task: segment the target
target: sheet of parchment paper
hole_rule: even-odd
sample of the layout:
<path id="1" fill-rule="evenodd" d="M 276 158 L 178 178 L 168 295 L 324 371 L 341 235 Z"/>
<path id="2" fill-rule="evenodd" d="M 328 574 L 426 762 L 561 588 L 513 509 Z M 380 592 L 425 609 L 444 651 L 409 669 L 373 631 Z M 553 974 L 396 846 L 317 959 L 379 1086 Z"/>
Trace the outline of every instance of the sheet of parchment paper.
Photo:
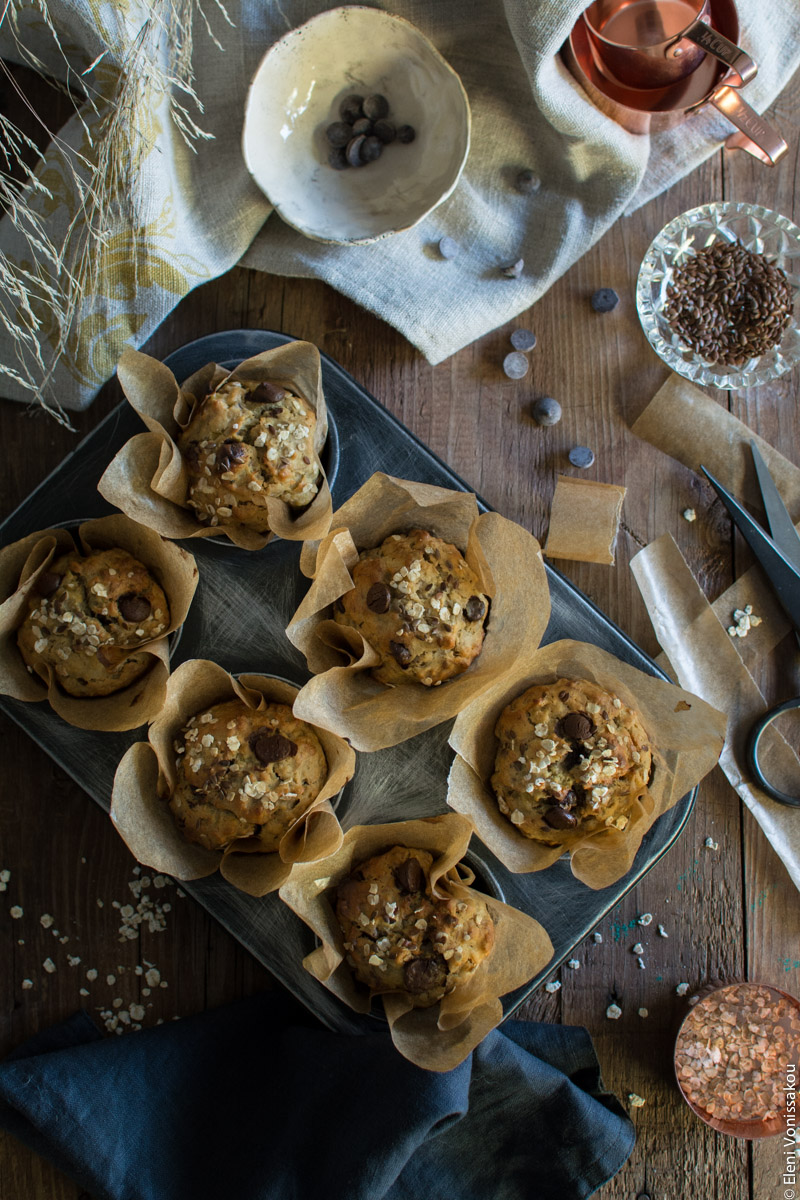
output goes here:
<path id="1" fill-rule="evenodd" d="M 548 537 L 544 552 L 547 557 L 612 565 L 626 488 L 621 486 L 575 477 L 558 475 L 551 510 Z"/>

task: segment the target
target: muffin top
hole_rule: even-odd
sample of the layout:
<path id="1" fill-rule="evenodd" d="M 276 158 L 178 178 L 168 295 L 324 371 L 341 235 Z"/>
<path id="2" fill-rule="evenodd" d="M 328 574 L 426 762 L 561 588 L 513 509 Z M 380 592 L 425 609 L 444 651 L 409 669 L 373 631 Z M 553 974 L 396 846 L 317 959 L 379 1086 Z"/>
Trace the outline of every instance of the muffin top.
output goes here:
<path id="1" fill-rule="evenodd" d="M 604 827 L 626 829 L 632 803 L 643 795 L 650 781 L 652 758 L 650 741 L 638 714 L 615 696 L 587 680 L 563 679 L 529 688 L 503 710 L 494 729 L 499 745 L 491 783 L 500 810 L 522 835 L 554 846 L 568 834 L 587 834 Z"/>
<path id="2" fill-rule="evenodd" d="M 372 669 L 373 678 L 388 685 L 420 683 L 431 688 L 465 671 L 481 651 L 490 601 L 480 590 L 478 579 L 457 547 L 419 528 L 406 533 L 389 535 L 378 547 L 361 552 L 351 574 L 355 586 L 334 602 L 334 620 L 357 629 L 382 658 L 380 664 Z"/>
<path id="3" fill-rule="evenodd" d="M 169 606 L 163 590 L 143 564 L 122 548 L 109 548 L 82 556 L 75 551 L 57 558 L 39 580 L 28 601 L 28 611 L 18 632 L 17 643 L 29 670 L 44 675 L 49 666 L 63 690 L 74 696 L 105 696 L 127 686 L 152 664 L 152 655 L 137 653 L 138 648 L 163 634 L 170 624 Z"/>
<path id="4" fill-rule="evenodd" d="M 327 763 L 322 745 L 312 727 L 293 716 L 290 706 L 273 702 L 258 710 L 247 707 L 242 701 L 230 699 L 192 717 L 174 741 L 177 781 L 168 802 L 177 824 L 186 839 L 212 850 L 223 850 L 239 839 L 256 838 L 264 852 L 276 851 L 284 834 L 315 800 L 328 776 Z"/>
<path id="5" fill-rule="evenodd" d="M 257 383 L 228 381 L 199 401 L 178 443 L 189 477 L 188 504 L 195 510 L 199 521 L 212 527 L 239 524 L 266 533 L 269 529 L 266 497 L 273 497 L 296 509 L 308 505 L 319 490 L 320 468 L 313 440 L 318 417 L 306 399 L 270 382 Z"/>
<path id="6" fill-rule="evenodd" d="M 429 880 L 433 857 L 428 851 L 396 846 L 360 864 L 336 890 L 336 915 L 343 935 L 346 960 L 359 980 L 375 992 L 403 991 L 409 995 L 415 1007 L 429 1007 L 470 977 L 490 952 L 494 943 L 494 924 L 485 902 L 472 892 L 467 898 L 434 897 Z"/>

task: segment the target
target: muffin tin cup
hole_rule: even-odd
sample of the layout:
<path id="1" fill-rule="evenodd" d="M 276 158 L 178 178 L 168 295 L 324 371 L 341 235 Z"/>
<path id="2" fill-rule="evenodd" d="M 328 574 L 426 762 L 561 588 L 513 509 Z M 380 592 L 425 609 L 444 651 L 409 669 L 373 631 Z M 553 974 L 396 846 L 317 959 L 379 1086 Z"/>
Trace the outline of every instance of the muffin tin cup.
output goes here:
<path id="1" fill-rule="evenodd" d="M 112 793 L 111 816 L 116 828 L 138 861 L 149 868 L 186 880 L 203 878 L 219 870 L 224 879 L 251 896 L 262 896 L 277 889 L 288 877 L 295 863 L 311 863 L 334 852 L 342 842 L 342 831 L 332 806 L 355 771 L 355 754 L 343 739 L 323 729 L 315 728 L 328 762 L 328 776 L 319 794 L 286 831 L 276 852 L 265 852 L 254 838 L 235 842 L 225 851 L 213 851 L 186 841 L 175 823 L 167 803 L 175 781 L 173 741 L 191 717 L 218 703 L 237 699 L 255 710 L 272 701 L 292 706 L 299 688 L 280 677 L 244 673 L 235 678 L 210 660 L 196 659 L 183 663 L 169 679 L 164 707 L 148 731 L 148 741 L 134 744 L 123 757 L 116 772 Z"/>
<path id="2" fill-rule="evenodd" d="M 473 821 L 482 841 L 510 871 L 520 873 L 544 870 L 569 850 L 572 875 L 591 888 L 601 889 L 621 879 L 630 869 L 643 838 L 652 825 L 715 765 L 723 744 L 727 718 L 695 696 L 670 683 L 653 678 L 592 645 L 564 639 L 541 648 L 498 685 L 484 693 L 458 716 L 448 741 L 457 754 L 449 774 L 447 804 Z M 509 703 L 533 685 L 553 682 L 560 678 L 591 680 L 638 712 L 651 742 L 654 768 L 647 791 L 631 802 L 626 829 L 604 828 L 587 834 L 578 830 L 552 834 L 558 845 L 548 845 L 526 838 L 500 811 L 490 783 L 498 747 L 495 729 L 499 717 Z"/>
<path id="3" fill-rule="evenodd" d="M 0 606 L 0 692 L 30 703 L 47 699 L 54 710 L 69 724 L 85 730 L 118 731 L 133 729 L 154 718 L 163 705 L 173 649 L 170 642 L 185 621 L 198 581 L 198 570 L 193 555 L 121 514 L 96 519 L 64 523 L 33 533 L 0 551 L 0 595 L 7 597 Z M 153 657 L 153 665 L 131 684 L 107 696 L 88 698 L 71 696 L 60 687 L 52 670 L 47 670 L 40 676 L 29 672 L 16 644 L 16 633 L 28 610 L 28 601 L 41 577 L 57 557 L 77 550 L 81 554 L 115 546 L 127 551 L 149 568 L 165 592 L 170 610 L 170 625 L 157 639 L 136 646 Z"/>
<path id="4" fill-rule="evenodd" d="M 463 863 L 474 828 L 471 821 L 457 814 L 453 813 L 389 824 L 357 825 L 348 830 L 338 851 L 321 863 L 296 865 L 278 895 L 316 934 L 320 945 L 302 960 L 304 968 L 357 1014 L 370 1014 L 373 998 L 381 995 L 393 1042 L 402 1055 L 420 1067 L 444 1072 L 458 1065 L 503 1018 L 501 998 L 544 967 L 553 955 L 552 943 L 544 927 L 528 915 L 470 887 L 475 873 Z M 407 993 L 371 990 L 357 981 L 346 962 L 343 940 L 331 900 L 332 892 L 361 862 L 395 845 L 430 851 L 435 857 L 429 878 L 434 894 L 464 896 L 474 892 L 485 900 L 495 927 L 495 946 L 471 976 L 431 1008 L 414 1008 Z"/>
<path id="5" fill-rule="evenodd" d="M 524 528 L 492 511 L 479 514 L 476 496 L 375 473 L 333 516 L 330 534 L 322 541 L 303 544 L 300 569 L 314 581 L 285 630 L 290 641 L 302 651 L 314 676 L 302 689 L 295 708 L 298 716 L 344 735 L 358 750 L 372 751 L 394 746 L 455 716 L 461 709 L 512 671 L 520 655 L 538 646 L 550 616 L 549 592 L 540 545 Z M 370 670 L 377 660 L 376 652 L 358 631 L 332 621 L 333 602 L 354 586 L 350 572 L 360 550 L 377 546 L 390 534 L 403 532 L 419 527 L 459 547 L 477 578 L 480 591 L 491 600 L 482 650 L 466 671 L 433 688 L 414 683 L 391 688 L 373 679 Z"/>
<path id="6" fill-rule="evenodd" d="M 181 539 L 222 537 L 244 550 L 260 550 L 276 536 L 298 541 L 323 537 L 329 530 L 332 506 L 329 482 L 319 457 L 328 435 L 328 419 L 322 386 L 319 350 L 309 342 L 293 341 L 263 352 L 240 363 L 232 372 L 212 362 L 201 368 L 180 386 L 168 366 L 138 351 L 126 348 L 118 366 L 118 376 L 127 399 L 149 430 L 134 436 L 123 446 L 106 469 L 97 487 L 103 497 L 135 520 L 167 537 Z M 240 524 L 213 527 L 201 524 L 188 502 L 189 486 L 187 470 L 177 443 L 197 404 L 204 396 L 228 380 L 246 382 L 268 381 L 292 390 L 310 403 L 317 415 L 314 446 L 322 482 L 315 498 L 300 511 L 275 497 L 265 497 L 270 531 L 262 533 Z"/>

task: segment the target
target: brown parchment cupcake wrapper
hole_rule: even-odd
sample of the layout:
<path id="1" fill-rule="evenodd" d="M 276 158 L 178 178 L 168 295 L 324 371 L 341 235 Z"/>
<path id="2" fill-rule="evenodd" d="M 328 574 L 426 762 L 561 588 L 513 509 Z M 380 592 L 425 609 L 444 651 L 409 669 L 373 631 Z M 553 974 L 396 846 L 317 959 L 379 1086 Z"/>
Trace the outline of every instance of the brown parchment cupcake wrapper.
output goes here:
<path id="1" fill-rule="evenodd" d="M 593 645 L 564 639 L 541 648 L 498 686 L 485 693 L 457 718 L 449 740 L 456 753 L 448 781 L 447 804 L 473 821 L 480 838 L 513 873 L 542 871 L 569 850 L 573 875 L 596 890 L 614 883 L 628 872 L 647 829 L 715 766 L 723 745 L 726 717 L 694 695 L 644 673 Z M 628 809 L 629 822 L 625 830 L 607 828 L 588 834 L 567 830 L 553 848 L 524 837 L 500 812 L 490 784 L 498 746 L 494 731 L 499 716 L 509 703 L 532 685 L 553 682 L 561 677 L 591 680 L 638 712 L 651 741 L 655 769 L 649 789 Z"/>
<path id="2" fill-rule="evenodd" d="M 550 616 L 550 598 L 540 545 L 525 529 L 494 512 L 479 514 L 474 495 L 398 479 L 378 472 L 334 515 L 332 531 L 319 545 L 303 545 L 300 568 L 314 581 L 287 628 L 287 636 L 304 654 L 314 677 L 303 686 L 295 708 L 298 716 L 343 735 L 359 750 L 373 751 L 399 743 L 446 720 L 511 671 L 518 658 L 538 646 Z M 360 550 L 379 545 L 391 533 L 408 531 L 418 526 L 459 547 L 491 602 L 483 649 L 467 671 L 434 689 L 411 683 L 394 689 L 374 680 L 369 669 L 379 661 L 376 653 L 359 632 L 336 623 L 331 617 L 332 602 L 354 586 L 350 572 Z"/>
<path id="3" fill-rule="evenodd" d="M 297 866 L 278 894 L 317 934 L 321 945 L 302 961 L 306 969 L 353 1010 L 368 1013 L 373 996 L 381 994 L 394 1045 L 405 1058 L 428 1070 L 445 1071 L 457 1066 L 504 1017 L 500 997 L 529 981 L 552 958 L 553 948 L 544 927 L 525 914 L 481 892 L 495 924 L 495 946 L 470 979 L 429 1009 L 413 1008 L 406 993 L 371 991 L 357 980 L 346 962 L 342 934 L 335 916 L 333 891 L 361 862 L 395 845 L 430 851 L 435 858 L 429 878 L 436 895 L 471 895 L 472 871 L 457 866 L 467 850 L 473 830 L 472 821 L 453 813 L 425 819 L 350 828 L 338 852 L 318 864 Z"/>
<path id="4" fill-rule="evenodd" d="M 181 387 L 172 372 L 162 362 L 127 347 L 116 370 L 127 399 L 150 431 L 133 436 L 116 455 L 99 481 L 98 490 L 111 503 L 142 524 L 170 538 L 216 537 L 225 536 L 242 549 L 261 549 L 276 535 L 291 541 L 323 537 L 328 530 L 332 511 L 330 489 L 318 457 L 328 433 L 328 419 L 322 387 L 320 353 L 311 343 L 296 341 L 244 360 L 232 373 L 212 363 L 195 372 Z M 265 497 L 271 533 L 263 534 L 242 525 L 203 526 L 187 503 L 189 479 L 177 442 L 199 400 L 227 380 L 246 382 L 270 381 L 303 396 L 317 413 L 314 444 L 322 482 L 315 499 L 300 513 L 276 497 Z"/>
<path id="5" fill-rule="evenodd" d="M 355 754 L 345 741 L 324 729 L 315 728 L 327 758 L 328 776 L 318 796 L 285 833 L 276 852 L 264 852 L 255 838 L 238 841 L 226 851 L 211 851 L 186 841 L 174 821 L 166 801 L 176 782 L 173 742 L 191 717 L 219 703 L 237 698 L 256 711 L 272 701 L 291 706 L 299 690 L 292 684 L 269 676 L 246 674 L 235 679 L 221 667 L 208 660 L 187 660 L 169 679 L 164 707 L 148 731 L 148 742 L 138 743 L 129 749 L 121 761 L 114 779 L 111 816 L 116 828 L 139 863 L 184 880 L 206 877 L 218 869 L 226 880 L 249 895 L 260 896 L 275 890 L 288 878 L 294 863 L 314 861 L 334 852 L 342 842 L 342 831 L 330 802 L 355 772 Z"/>
<path id="6" fill-rule="evenodd" d="M 198 571 L 193 555 L 121 514 L 82 522 L 75 536 L 63 528 L 35 532 L 0 551 L 0 596 L 7 597 L 0 606 L 0 692 L 24 701 L 48 700 L 52 708 L 68 723 L 79 728 L 104 731 L 121 731 L 134 728 L 154 718 L 163 704 L 169 669 L 168 637 L 186 618 L 198 581 Z M 154 657 L 152 667 L 127 687 L 106 697 L 82 698 L 69 695 L 58 686 L 55 675 L 48 667 L 41 676 L 29 672 L 16 644 L 16 633 L 27 612 L 29 595 L 55 558 L 74 551 L 87 554 L 100 548 L 122 547 L 149 568 L 165 592 L 170 608 L 170 626 L 156 639 L 136 646 Z"/>

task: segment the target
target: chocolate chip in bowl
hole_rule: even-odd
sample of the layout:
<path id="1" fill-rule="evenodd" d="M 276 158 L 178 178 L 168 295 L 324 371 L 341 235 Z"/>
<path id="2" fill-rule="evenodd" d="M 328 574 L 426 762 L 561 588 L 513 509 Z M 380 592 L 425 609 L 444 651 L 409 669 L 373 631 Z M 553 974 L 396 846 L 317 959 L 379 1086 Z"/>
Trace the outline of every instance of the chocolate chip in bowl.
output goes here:
<path id="1" fill-rule="evenodd" d="M 636 292 L 637 308 L 644 332 L 654 349 L 673 371 L 701 385 L 739 388 L 757 385 L 785 374 L 800 358 L 800 229 L 784 216 L 757 205 L 735 202 L 715 202 L 687 211 L 668 223 L 651 244 L 640 267 Z"/>

